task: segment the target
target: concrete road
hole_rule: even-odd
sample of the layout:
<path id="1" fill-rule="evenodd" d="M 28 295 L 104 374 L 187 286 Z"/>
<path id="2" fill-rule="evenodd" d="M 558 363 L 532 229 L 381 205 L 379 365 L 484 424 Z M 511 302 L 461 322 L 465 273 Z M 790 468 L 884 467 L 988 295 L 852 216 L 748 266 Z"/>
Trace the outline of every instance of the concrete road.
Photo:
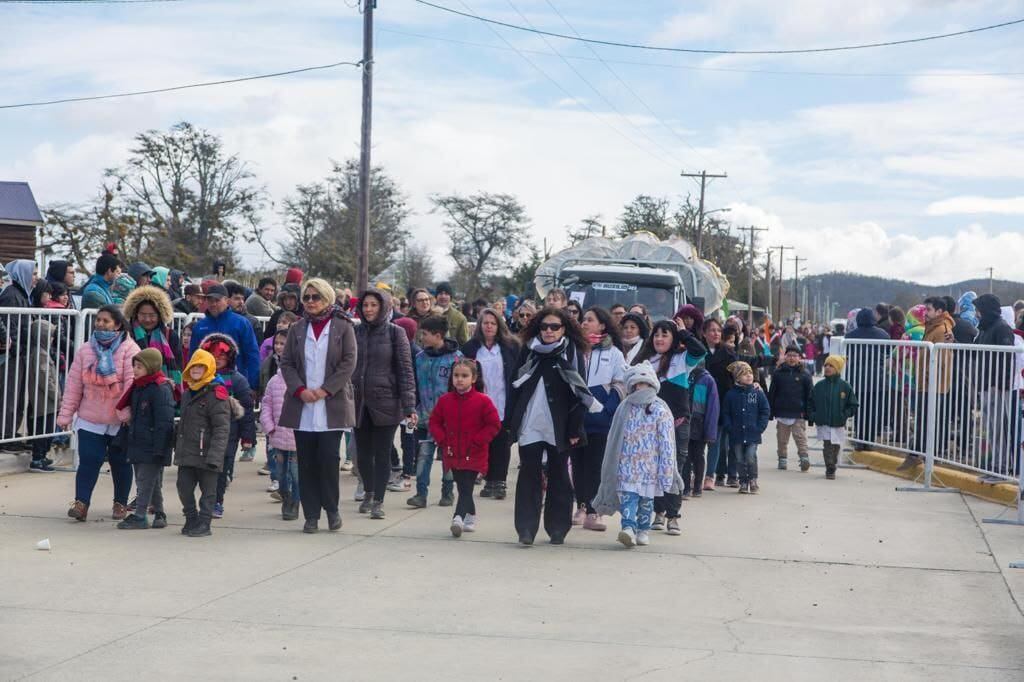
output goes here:
<path id="1" fill-rule="evenodd" d="M 253 464 L 240 464 L 212 538 L 190 539 L 180 536 L 181 511 L 171 505 L 169 529 L 118 532 L 109 518 L 110 476 L 101 477 L 89 523 L 67 520 L 65 503 L 73 497 L 73 474 L 22 474 L 0 478 L 0 679 L 65 680 L 487 680 L 858 680 L 1024 680 L 1024 571 L 1008 569 L 1010 560 L 1024 560 L 1024 527 L 980 525 L 980 518 L 1008 511 L 958 494 L 896 493 L 894 479 L 864 470 L 841 470 L 837 482 L 824 481 L 823 470 L 777 472 L 773 447 L 761 447 L 761 495 L 745 497 L 724 489 L 684 503 L 684 535 L 674 538 L 655 532 L 651 546 L 627 551 L 615 542 L 615 533 L 574 530 L 563 547 L 547 545 L 543 531 L 532 549 L 516 545 L 511 501 L 478 500 L 480 531 L 456 541 L 447 532 L 450 510 L 436 507 L 437 485 L 426 510 L 408 510 L 402 494 L 388 493 L 385 522 L 359 516 L 352 498 L 355 478 L 342 473 L 344 529 L 338 534 L 303 535 L 300 522 L 282 522 Z M 174 500 L 173 470 L 169 470 L 164 491 Z M 42 538 L 51 538 L 52 552 L 35 549 Z"/>

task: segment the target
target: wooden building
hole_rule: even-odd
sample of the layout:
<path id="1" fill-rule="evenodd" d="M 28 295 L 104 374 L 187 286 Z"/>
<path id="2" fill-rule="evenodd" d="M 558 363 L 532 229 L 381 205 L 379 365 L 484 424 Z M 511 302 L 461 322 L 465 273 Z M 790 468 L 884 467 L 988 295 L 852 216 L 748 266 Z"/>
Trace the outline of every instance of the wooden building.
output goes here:
<path id="1" fill-rule="evenodd" d="M 36 261 L 37 231 L 43 224 L 43 219 L 28 183 L 20 182 L 0 181 L 0 265 L 19 258 Z"/>

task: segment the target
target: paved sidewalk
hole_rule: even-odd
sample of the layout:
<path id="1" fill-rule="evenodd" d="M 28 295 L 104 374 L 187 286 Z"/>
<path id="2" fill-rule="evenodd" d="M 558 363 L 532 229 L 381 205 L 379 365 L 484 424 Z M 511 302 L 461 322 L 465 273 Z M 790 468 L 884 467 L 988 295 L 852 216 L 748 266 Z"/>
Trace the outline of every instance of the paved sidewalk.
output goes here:
<path id="1" fill-rule="evenodd" d="M 167 530 L 117 531 L 109 520 L 110 478 L 101 477 L 90 523 L 73 523 L 64 514 L 73 489 L 73 474 L 21 474 L 0 479 L 0 679 L 67 680 L 203 679 L 288 680 L 647 680 L 1011 680 L 1024 679 L 1024 571 L 1007 569 L 1010 560 L 1024 560 L 1024 528 L 980 525 L 980 518 L 1009 510 L 955 494 L 896 493 L 896 479 L 865 470 L 841 470 L 837 482 L 824 481 L 823 469 L 776 471 L 772 430 L 760 452 L 762 494 L 746 497 L 724 489 L 684 503 L 684 535 L 675 538 L 654 532 L 651 546 L 627 551 L 615 542 L 615 534 L 573 530 L 564 547 L 549 546 L 542 531 L 534 548 L 519 548 L 512 522 L 513 501 L 478 500 L 480 531 L 454 541 L 447 530 L 451 510 L 435 507 L 440 486 L 434 485 L 427 510 L 407 510 L 404 494 L 387 494 L 387 521 L 374 521 L 355 513 L 354 478 L 342 473 L 344 529 L 338 534 L 302 535 L 300 522 L 282 522 L 253 464 L 238 464 L 224 519 L 216 522 L 213 538 L 189 539 L 179 536 L 180 511 L 173 505 Z M 164 493 L 175 500 L 172 470 L 167 472 Z M 36 541 L 49 537 L 53 551 L 36 551 Z"/>

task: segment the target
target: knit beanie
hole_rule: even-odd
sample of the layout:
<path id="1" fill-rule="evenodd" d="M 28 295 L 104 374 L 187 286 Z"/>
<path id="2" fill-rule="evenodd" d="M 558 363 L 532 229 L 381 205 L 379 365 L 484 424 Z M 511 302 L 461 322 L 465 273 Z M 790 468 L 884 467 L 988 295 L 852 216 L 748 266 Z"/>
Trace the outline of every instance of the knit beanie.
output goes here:
<path id="1" fill-rule="evenodd" d="M 655 368 L 648 362 L 642 362 L 628 368 L 625 373 L 625 382 L 629 391 L 632 392 L 636 385 L 643 383 L 651 386 L 656 392 L 660 390 L 660 382 L 657 376 Z"/>
<path id="2" fill-rule="evenodd" d="M 825 367 L 832 367 L 838 374 L 842 374 L 844 368 L 847 360 L 842 356 L 838 355 L 829 355 L 824 362 Z"/>
<path id="3" fill-rule="evenodd" d="M 751 374 L 753 377 L 753 371 L 751 367 L 748 363 L 742 361 L 738 361 L 730 364 L 727 369 L 733 376 L 734 381 L 738 381 L 744 374 Z"/>
<path id="4" fill-rule="evenodd" d="M 304 272 L 300 268 L 294 267 L 286 269 L 285 284 L 295 284 L 297 285 L 301 283 L 304 277 Z"/>
<path id="5" fill-rule="evenodd" d="M 133 361 L 141 364 L 146 370 L 148 374 L 153 374 L 162 369 L 163 361 L 163 357 L 159 350 L 155 348 L 146 348 L 134 356 Z"/>

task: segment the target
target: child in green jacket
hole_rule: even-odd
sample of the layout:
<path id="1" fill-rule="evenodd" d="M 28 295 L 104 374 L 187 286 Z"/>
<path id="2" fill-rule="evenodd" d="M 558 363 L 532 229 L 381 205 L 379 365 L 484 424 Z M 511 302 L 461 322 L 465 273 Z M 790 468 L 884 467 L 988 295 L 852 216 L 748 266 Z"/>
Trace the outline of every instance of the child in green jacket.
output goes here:
<path id="1" fill-rule="evenodd" d="M 824 372 L 825 378 L 814 386 L 808 412 L 808 425 L 817 425 L 817 437 L 824 442 L 824 456 L 826 467 L 826 479 L 834 480 L 838 461 L 838 455 L 845 438 L 847 421 L 856 414 L 859 403 L 853 388 L 840 376 L 845 365 L 845 360 L 842 356 L 830 355 L 824 362 Z"/>

